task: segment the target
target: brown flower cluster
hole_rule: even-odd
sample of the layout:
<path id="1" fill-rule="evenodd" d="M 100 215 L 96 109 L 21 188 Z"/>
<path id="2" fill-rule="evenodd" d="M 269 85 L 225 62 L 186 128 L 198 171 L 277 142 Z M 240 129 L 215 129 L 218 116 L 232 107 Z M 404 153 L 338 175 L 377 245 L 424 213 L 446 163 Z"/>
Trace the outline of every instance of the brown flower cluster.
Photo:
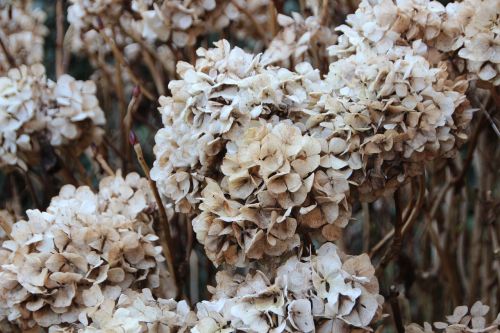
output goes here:
<path id="1" fill-rule="evenodd" d="M 342 58 L 355 53 L 371 51 L 379 54 L 391 56 L 401 48 L 406 49 L 411 44 L 424 42 L 429 48 L 425 57 L 432 63 L 436 63 L 440 60 L 450 60 L 454 62 L 458 62 L 453 70 L 467 73 L 496 85 L 500 84 L 500 59 L 499 55 L 500 47 L 500 20 L 498 16 L 500 5 L 496 0 L 468 0 L 461 2 L 450 2 L 445 6 L 437 1 L 406 0 L 402 1 L 384 0 L 370 1 L 364 0 L 360 5 L 355 14 L 348 15 L 345 25 L 341 25 L 336 29 L 344 33 L 339 38 L 339 43 L 331 48 L 332 55 Z M 460 59 L 466 60 L 466 65 L 460 64 Z"/>
<path id="2" fill-rule="evenodd" d="M 201 213 L 193 221 L 193 228 L 200 243 L 204 244 L 208 256 L 215 264 L 228 263 L 243 266 L 248 259 L 260 260 L 264 256 L 279 256 L 301 244 L 296 230 L 300 221 L 303 227 L 322 228 L 325 239 L 332 240 L 337 238 L 339 229 L 347 224 L 350 214 L 350 209 L 346 197 L 349 187 L 347 181 L 343 175 L 332 170 L 321 168 L 321 141 L 307 135 L 302 135 L 300 128 L 288 122 L 282 121 L 274 125 L 257 122 L 254 127 L 250 126 L 238 140 L 229 143 L 221 167 L 224 176 L 221 181 L 222 190 L 214 179 L 206 178 L 207 185 L 202 192 L 202 202 L 199 206 Z"/>
<path id="3" fill-rule="evenodd" d="M 472 112 L 464 94 L 468 83 L 464 80 L 449 80 L 445 65 L 432 66 L 421 53 L 425 53 L 425 44 L 415 44 L 407 54 L 401 53 L 399 58 L 360 52 L 332 63 L 325 79 L 307 63 L 298 64 L 293 72 L 284 68 L 266 67 L 259 56 L 253 56 L 237 48 L 231 49 L 227 41 L 219 41 L 214 49 L 199 49 L 197 64 L 178 63 L 180 79 L 169 84 L 173 96 L 160 98 L 160 110 L 165 128 L 157 132 L 155 149 L 156 159 L 151 175 L 158 184 L 163 195 L 174 202 L 178 213 L 202 213 L 194 219 L 194 229 L 213 261 L 218 264 L 225 261 L 240 265 L 249 260 L 259 259 L 265 254 L 277 256 L 298 245 L 296 235 L 302 227 L 308 230 L 320 228 L 322 239 L 335 240 L 350 217 L 349 193 L 354 190 L 367 201 L 394 191 L 408 178 L 422 172 L 425 161 L 451 156 L 465 139 Z"/>
<path id="4" fill-rule="evenodd" d="M 41 10 L 34 7 L 31 0 L 24 0 L 22 1 L 4 1 L 0 2 L 0 40 L 3 46 L 0 50 L 0 75 L 4 75 L 10 67 L 16 67 L 22 65 L 32 65 L 41 62 L 43 58 L 44 37 L 48 34 L 48 30 L 43 24 L 46 18 L 46 14 Z"/>
<path id="5" fill-rule="evenodd" d="M 33 161 L 37 161 L 41 145 L 49 144 L 55 147 L 65 146 L 71 143 L 76 152 L 81 152 L 93 142 L 99 142 L 104 131 L 99 127 L 105 123 L 104 113 L 99 106 L 96 96 L 96 85 L 91 81 L 78 81 L 68 75 L 63 75 L 55 82 L 46 78 L 45 69 L 42 65 L 38 64 L 27 67 L 23 65 L 9 70 L 6 76 L 0 77 L 0 167 L 17 165 L 24 169 Z"/>
<path id="6" fill-rule="evenodd" d="M 189 305 L 184 301 L 177 302 L 172 299 L 155 299 L 149 289 L 144 289 L 140 292 L 129 289 L 122 293 L 118 299 L 106 299 L 100 309 L 91 315 L 92 320 L 92 324 L 80 330 L 80 333 L 130 332 L 144 333 L 153 332 L 167 332 L 176 333 L 189 332 L 189 328 L 193 326 L 196 322 L 196 314 L 190 310 Z"/>
<path id="7" fill-rule="evenodd" d="M 217 274 L 217 286 L 211 290 L 213 294 L 213 300 L 198 303 L 197 308 L 198 322 L 191 332 L 197 333 L 230 332 L 238 331 L 253 332 L 336 332 L 344 333 L 372 331 L 367 326 L 380 315 L 383 298 L 379 294 L 378 282 L 374 276 L 374 270 L 367 255 L 357 256 L 347 256 L 339 251 L 333 243 L 325 243 L 316 254 L 306 258 L 292 257 L 279 267 L 272 279 L 259 270 L 244 276 L 223 271 Z"/>
<path id="8" fill-rule="evenodd" d="M 332 63 L 326 79 L 333 92 L 323 100 L 325 111 L 318 112 L 319 121 L 325 122 L 331 119 L 329 126 L 319 124 L 332 134 L 341 135 L 357 148 L 354 152 L 359 164 L 354 166 L 354 170 L 358 169 L 351 178 L 358 186 L 362 199 L 372 200 L 382 195 L 393 192 L 408 177 L 421 173 L 426 161 L 451 156 L 456 152 L 457 147 L 467 139 L 469 125 L 473 113 L 465 96 L 468 85 L 466 80 L 460 78 L 450 79 L 444 63 L 436 67 L 431 65 L 420 53 L 425 50 L 425 45 L 415 46 L 411 53 L 407 50 L 397 59 L 369 52 L 360 52 Z M 344 160 L 350 155 L 346 153 Z"/>
<path id="9" fill-rule="evenodd" d="M 472 305 L 470 309 L 466 306 L 459 306 L 454 310 L 453 314 L 446 317 L 446 322 L 435 322 L 434 324 L 435 330 L 429 323 L 425 323 L 423 328 L 417 324 L 410 324 L 405 329 L 405 333 L 435 333 L 439 332 L 450 333 L 496 333 L 500 332 L 500 312 L 494 321 L 488 324 L 485 318 L 489 311 L 490 307 L 481 303 L 479 300 Z"/>
<path id="10" fill-rule="evenodd" d="M 256 24 L 265 24 L 267 19 L 267 8 L 270 0 L 193 0 L 167 0 L 163 1 L 151 0 L 136 0 L 132 1 L 112 0 L 87 1 L 83 0 L 71 0 L 71 5 L 68 9 L 68 20 L 72 26 L 68 39 L 72 49 L 77 53 L 85 52 L 90 54 L 90 60 L 96 68 L 102 68 L 105 58 L 113 52 L 111 43 L 117 45 L 128 61 L 140 60 L 144 53 L 149 57 L 153 57 L 163 66 L 166 73 L 173 75 L 178 51 L 194 45 L 197 38 L 210 32 L 219 32 L 231 25 L 237 35 L 241 38 L 256 35 L 255 28 L 248 21 L 249 15 Z M 115 70 L 113 66 L 106 66 L 106 72 L 111 72 Z"/>
<path id="11" fill-rule="evenodd" d="M 67 325 L 86 326 L 100 308 L 105 308 L 109 302 L 117 300 L 125 290 L 135 286 L 147 286 L 154 289 L 159 286 L 159 263 L 163 261 L 162 251 L 152 227 L 152 215 L 155 205 L 146 180 L 133 172 L 124 178 L 119 174 L 101 180 L 99 193 L 95 194 L 87 187 L 64 186 L 58 196 L 53 198 L 46 211 L 27 210 L 28 220 L 21 220 L 14 224 L 11 234 L 12 240 L 3 241 L 2 259 L 3 263 L 0 269 L 0 302 L 2 310 L 11 322 L 16 322 L 23 330 L 34 326 L 49 327 L 56 325 Z"/>
<path id="12" fill-rule="evenodd" d="M 262 60 L 264 64 L 278 64 L 283 67 L 290 67 L 291 64 L 297 64 L 304 61 L 307 61 L 318 67 L 320 62 L 329 57 L 326 48 L 336 42 L 337 36 L 335 32 L 321 21 L 321 17 L 314 15 L 304 18 L 299 14 L 294 12 L 291 17 L 282 14 L 278 14 L 277 19 L 281 29 L 278 35 L 274 37 L 270 44 L 263 53 Z M 310 55 L 312 51 L 315 55 L 316 59 Z"/>

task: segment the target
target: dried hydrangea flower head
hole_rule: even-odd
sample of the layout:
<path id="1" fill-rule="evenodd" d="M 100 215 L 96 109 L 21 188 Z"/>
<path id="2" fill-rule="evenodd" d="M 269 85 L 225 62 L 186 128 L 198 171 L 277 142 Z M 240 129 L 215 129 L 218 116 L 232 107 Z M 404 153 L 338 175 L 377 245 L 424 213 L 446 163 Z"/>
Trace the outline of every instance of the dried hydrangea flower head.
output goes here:
<path id="1" fill-rule="evenodd" d="M 486 315 L 488 314 L 490 307 L 481 303 L 479 300 L 472 305 L 470 309 L 466 306 L 459 306 L 454 310 L 453 314 L 446 317 L 446 322 L 435 322 L 434 325 L 435 329 L 428 323 L 424 323 L 424 328 L 415 323 L 406 326 L 405 331 L 407 333 L 436 333 L 440 332 L 451 333 L 496 333 L 500 332 L 500 312 L 494 321 L 489 324 L 486 320 Z"/>
<path id="2" fill-rule="evenodd" d="M 283 120 L 275 125 L 261 124 L 248 128 L 240 139 L 227 144 L 227 152 L 223 159 L 221 170 L 224 176 L 221 181 L 221 187 L 212 179 L 206 178 L 207 185 L 202 192 L 201 214 L 193 220 L 193 228 L 199 241 L 204 245 L 208 256 L 216 265 L 225 262 L 242 266 L 249 260 L 257 260 L 265 256 L 278 256 L 298 246 L 301 242 L 297 233 L 298 220 L 303 223 L 302 227 L 321 228 L 326 239 L 334 239 L 331 231 L 346 226 L 350 213 L 345 192 L 350 191 L 347 181 L 340 173 L 338 178 L 329 179 L 330 170 L 320 168 L 321 141 L 307 135 L 302 135 L 300 128 Z"/>
<path id="3" fill-rule="evenodd" d="M 355 14 L 348 15 L 345 25 L 341 25 L 336 29 L 344 33 L 339 38 L 339 42 L 331 47 L 331 54 L 340 58 L 368 50 L 391 57 L 398 56 L 394 51 L 404 45 L 410 45 L 415 42 L 423 42 L 429 47 L 428 52 L 425 56 L 432 64 L 440 60 L 450 60 L 456 62 L 458 58 L 466 59 L 467 65 L 463 70 L 484 81 L 488 81 L 496 85 L 500 84 L 499 74 L 500 22 L 499 18 L 500 6 L 496 0 L 469 0 L 461 2 L 451 2 L 445 6 L 437 1 L 423 0 L 381 0 L 373 1 L 363 0 Z"/>
<path id="4" fill-rule="evenodd" d="M 159 286 L 159 263 L 163 261 L 162 251 L 152 227 L 152 215 L 155 205 L 146 180 L 133 172 L 124 178 L 119 174 L 102 179 L 97 195 L 85 186 L 77 188 L 71 185 L 64 186 L 57 197 L 53 198 L 50 205 L 45 212 L 34 210 L 27 210 L 28 219 L 13 224 L 12 240 L 3 241 L 3 248 L 9 252 L 7 260 L 0 268 L 1 305 L 7 311 L 9 320 L 14 321 L 24 329 L 38 325 L 42 327 L 63 324 L 88 325 L 90 316 L 109 300 L 116 300 L 128 288 L 140 285 L 155 288 Z"/>
<path id="5" fill-rule="evenodd" d="M 192 331 L 197 333 L 241 331 L 256 332 L 309 332 L 318 331 L 333 332 L 370 331 L 369 325 L 380 316 L 383 297 L 379 295 L 378 282 L 374 275 L 374 269 L 367 255 L 357 256 L 347 256 L 339 251 L 333 243 L 325 243 L 316 254 L 306 258 L 292 257 L 279 267 L 271 279 L 259 270 L 243 276 L 222 271 L 216 275 L 217 285 L 211 290 L 214 298 L 210 301 L 203 301 L 197 304 L 197 313 L 199 321 Z"/>
<path id="6" fill-rule="evenodd" d="M 462 10 L 474 10 L 470 23 L 465 26 L 464 31 L 463 47 L 458 52 L 458 56 L 467 60 L 467 72 L 475 74 L 479 79 L 490 82 L 496 86 L 500 85 L 500 4 L 494 0 L 468 0 L 456 6 L 466 7 Z"/>
<path id="7" fill-rule="evenodd" d="M 355 153 L 361 162 L 352 169 L 356 171 L 350 179 L 359 185 L 357 189 L 364 199 L 372 200 L 382 195 L 393 192 L 409 176 L 414 176 L 421 173 L 426 161 L 455 154 L 459 145 L 466 140 L 472 113 L 465 95 L 467 81 L 459 77 L 450 81 L 444 64 L 434 68 L 420 53 L 421 44 L 413 53 L 407 52 L 395 61 L 383 55 L 378 55 L 367 50 L 332 63 L 326 80 L 332 91 L 321 103 L 325 109 L 320 111 L 318 121 L 322 121 L 327 131 L 344 138 L 357 147 Z"/>
<path id="8" fill-rule="evenodd" d="M 0 96 L 2 101 L 0 105 L 0 167 L 18 165 L 25 169 L 30 160 L 35 159 L 42 143 L 38 142 L 40 138 L 55 147 L 61 147 L 71 143 L 77 154 L 81 153 L 91 142 L 99 142 L 103 132 L 100 126 L 105 123 L 104 113 L 99 106 L 96 96 L 96 85 L 91 81 L 78 81 L 68 75 L 62 75 L 55 83 L 45 77 L 45 69 L 40 63 L 29 67 L 23 66 L 16 68 L 10 69 L 6 76 L 0 78 Z"/>
<path id="9" fill-rule="evenodd" d="M 247 22 L 249 14 L 257 24 L 262 24 L 266 22 L 267 15 L 266 10 L 270 0 L 257 0 L 245 1 L 241 0 L 229 1 L 203 0 L 188 1 L 184 0 L 167 0 L 160 4 L 154 6 L 150 9 L 141 13 L 143 19 L 141 23 L 143 36 L 148 39 L 156 39 L 164 41 L 170 41 L 174 47 L 181 48 L 190 45 L 194 45 L 197 37 L 210 31 L 220 31 L 229 26 L 232 22 L 235 26 L 235 34 L 240 38 L 247 37 L 252 29 Z M 242 7 L 246 14 L 242 13 Z"/>
<path id="10" fill-rule="evenodd" d="M 43 55 L 44 37 L 48 34 L 48 29 L 43 25 L 47 15 L 41 10 L 34 7 L 32 1 L 27 0 L 21 1 L 4 1 L 0 2 L 0 39 L 4 45 L 9 55 L 7 56 L 2 49 L 0 52 L 0 74 L 5 74 L 11 66 L 30 65 L 38 63 L 43 60 Z"/>
<path id="11" fill-rule="evenodd" d="M 188 332 L 190 327 L 194 326 L 196 319 L 196 314 L 189 309 L 189 305 L 184 300 L 177 302 L 172 299 L 155 299 L 149 289 L 144 289 L 140 292 L 135 291 L 128 289 L 121 294 L 117 300 L 106 299 L 102 307 L 91 315 L 92 320 L 92 324 L 78 331 L 84 333 L 125 332 L 136 332 L 140 333 L 155 332 Z"/>
<path id="12" fill-rule="evenodd" d="M 290 63 L 297 64 L 304 61 L 312 63 L 314 67 L 318 67 L 323 63 L 328 63 L 328 54 L 325 48 L 336 43 L 337 35 L 330 27 L 323 25 L 319 16 L 309 16 L 305 18 L 299 14 L 294 12 L 290 17 L 282 14 L 278 14 L 277 19 L 281 29 L 279 33 L 272 41 L 261 57 L 264 64 L 278 64 L 283 67 L 290 67 Z"/>
<path id="13" fill-rule="evenodd" d="M 72 40 L 74 50 L 81 50 L 83 46 L 92 43 L 92 36 L 99 38 L 95 31 L 99 19 L 105 29 L 105 33 L 128 48 L 139 47 L 136 38 L 131 38 L 122 32 L 112 31 L 107 26 L 121 25 L 127 33 L 143 39 L 149 46 L 155 48 L 161 44 L 163 48 L 180 48 L 193 45 L 198 37 L 210 31 L 219 31 L 233 24 L 240 38 L 246 37 L 252 30 L 247 22 L 248 18 L 242 11 L 251 16 L 256 23 L 265 23 L 267 18 L 267 8 L 270 0 L 243 0 L 227 1 L 205 0 L 168 0 L 164 1 L 148 0 L 136 0 L 131 2 L 119 0 L 101 0 L 92 2 L 81 0 L 71 0 L 72 5 L 68 8 L 68 20 L 76 30 Z"/>
<path id="14" fill-rule="evenodd" d="M 8 211 L 0 208 L 0 245 L 5 241 L 9 240 L 12 227 L 15 221 L 15 216 Z M 8 322 L 7 318 L 8 314 L 7 309 L 0 305 L 0 332 L 14 332 L 12 324 Z M 8 264 L 9 251 L 0 247 L 0 267 L 5 264 Z"/>
<path id="15" fill-rule="evenodd" d="M 155 150 L 156 160 L 151 174 L 165 197 L 173 201 L 179 213 L 199 214 L 193 221 L 194 230 L 214 264 L 226 262 L 240 266 L 265 255 L 278 256 L 298 245 L 297 232 L 299 225 L 305 232 L 320 230 L 322 239 L 335 240 L 350 218 L 349 192 L 358 191 L 363 200 L 371 200 L 394 191 L 409 177 L 420 174 L 426 161 L 453 155 L 465 139 L 472 114 L 465 96 L 467 82 L 461 78 L 450 80 L 444 64 L 433 66 L 423 56 L 427 46 L 417 42 L 401 51 L 400 57 L 393 58 L 372 52 L 360 52 L 331 64 L 328 75 L 324 78 L 308 63 L 297 64 L 294 72 L 284 68 L 266 67 L 259 56 L 252 56 L 237 48 L 231 49 L 226 41 L 218 41 L 214 49 L 198 49 L 199 58 L 196 64 L 178 63 L 180 79 L 169 84 L 173 96 L 160 98 L 160 110 L 165 128 L 157 132 Z"/>

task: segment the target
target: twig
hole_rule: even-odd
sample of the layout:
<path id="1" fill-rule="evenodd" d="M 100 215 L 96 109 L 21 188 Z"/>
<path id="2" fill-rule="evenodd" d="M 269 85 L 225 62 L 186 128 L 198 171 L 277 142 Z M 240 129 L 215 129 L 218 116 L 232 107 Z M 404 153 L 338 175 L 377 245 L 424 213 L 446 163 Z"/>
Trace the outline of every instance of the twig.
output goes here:
<path id="1" fill-rule="evenodd" d="M 4 231 L 8 238 L 12 240 L 12 235 L 11 237 L 12 231 L 12 227 L 8 221 L 4 220 L 0 215 L 0 228 Z"/>
<path id="2" fill-rule="evenodd" d="M 140 143 L 133 132 L 130 132 L 130 142 L 133 146 L 139 163 L 145 174 L 158 206 L 160 217 L 161 225 L 159 229 L 164 237 L 164 241 L 163 248 L 168 268 L 175 282 L 175 291 L 176 297 L 179 293 L 178 286 L 179 283 L 176 272 L 174 268 L 174 263 L 172 254 L 174 253 L 172 246 L 173 242 L 171 237 L 169 223 L 167 214 L 159 193 L 155 182 L 150 178 L 150 171 L 144 157 Z"/>
<path id="3" fill-rule="evenodd" d="M 10 67 L 16 67 L 15 59 L 14 58 L 10 53 L 3 41 L 1 37 L 0 38 L 0 46 L 2 49 L 2 50 L 6 57 Z"/>
<path id="4" fill-rule="evenodd" d="M 370 224 L 371 226 L 370 219 L 370 208 L 369 203 L 364 202 L 362 203 L 363 221 L 362 237 L 363 241 L 363 252 L 367 252 L 370 246 Z"/>
<path id="5" fill-rule="evenodd" d="M 474 152 L 478 142 L 479 134 L 481 133 L 480 129 L 481 129 L 485 121 L 485 113 L 482 113 L 474 130 L 469 141 L 467 155 L 464 161 L 463 166 L 460 172 L 452 181 L 453 185 L 457 188 L 461 186 L 465 178 L 465 176 L 472 161 L 473 160 Z"/>
<path id="6" fill-rule="evenodd" d="M 56 63 L 56 77 L 59 78 L 64 72 L 64 50 L 63 46 L 64 40 L 64 7 L 63 0 L 57 0 L 56 3 L 56 45 L 56 51 L 55 55 Z"/>
<path id="7" fill-rule="evenodd" d="M 102 155 L 102 154 L 99 153 L 96 146 L 94 145 L 92 145 L 92 152 L 93 150 L 95 160 L 96 160 L 104 171 L 110 176 L 114 176 L 114 172 L 113 171 L 107 162 Z"/>
<path id="8" fill-rule="evenodd" d="M 425 176 L 420 176 L 418 180 L 419 184 L 419 194 L 417 200 L 414 206 L 409 215 L 407 213 L 405 209 L 405 222 L 402 231 L 402 236 L 404 236 L 415 222 L 419 214 L 424 202 L 425 194 Z M 369 256 L 372 257 L 394 236 L 394 228 L 370 250 Z"/>
<path id="9" fill-rule="evenodd" d="M 157 68 L 153 59 L 149 53 L 143 49 L 142 53 L 143 57 L 142 59 L 148 68 L 149 71 L 152 77 L 155 84 L 156 88 L 157 91 L 160 96 L 165 95 L 166 90 L 161 75 L 161 68 Z"/>
<path id="10" fill-rule="evenodd" d="M 155 95 L 151 92 L 145 86 L 142 82 L 133 71 L 126 60 L 122 53 L 119 49 L 114 41 L 105 34 L 104 27 L 100 25 L 102 24 L 102 20 L 100 20 L 98 30 L 100 34 L 107 44 L 111 47 L 113 54 L 119 65 L 123 66 L 127 71 L 130 77 L 134 84 L 140 86 L 143 93 L 145 97 L 152 101 L 156 101 Z"/>
<path id="11" fill-rule="evenodd" d="M 327 26 L 329 22 L 330 12 L 329 11 L 330 7 L 328 3 L 330 1 L 328 0 L 323 0 L 322 3 L 322 9 L 320 15 L 320 25 L 323 26 Z"/>
<path id="12" fill-rule="evenodd" d="M 30 177 L 29 176 L 27 172 L 21 169 L 19 169 L 23 176 L 25 180 L 25 182 L 30 194 L 33 201 L 33 204 L 39 209 L 43 208 L 42 207 L 40 202 L 37 196 L 36 195 L 34 187 Z"/>
<path id="13" fill-rule="evenodd" d="M 402 241 L 403 218 L 402 214 L 401 203 L 401 192 L 399 188 L 394 194 L 394 200 L 396 213 L 396 217 L 394 225 L 394 236 L 392 244 L 390 248 L 386 252 L 382 258 L 377 268 L 377 275 L 380 274 L 391 261 L 398 256 L 401 249 Z"/>
<path id="14" fill-rule="evenodd" d="M 255 19 L 253 15 L 245 8 L 239 5 L 237 1 L 235 0 L 230 0 L 233 5 L 248 18 L 255 28 L 257 32 L 260 36 L 264 42 L 264 43 L 267 47 L 269 45 L 269 41 L 268 37 L 266 33 L 262 27 Z"/>
<path id="15" fill-rule="evenodd" d="M 399 293 L 394 285 L 391 285 L 390 290 L 390 294 L 389 299 L 393 315 L 394 322 L 398 333 L 404 333 L 405 331 L 402 320 L 401 313 L 398 300 Z"/>

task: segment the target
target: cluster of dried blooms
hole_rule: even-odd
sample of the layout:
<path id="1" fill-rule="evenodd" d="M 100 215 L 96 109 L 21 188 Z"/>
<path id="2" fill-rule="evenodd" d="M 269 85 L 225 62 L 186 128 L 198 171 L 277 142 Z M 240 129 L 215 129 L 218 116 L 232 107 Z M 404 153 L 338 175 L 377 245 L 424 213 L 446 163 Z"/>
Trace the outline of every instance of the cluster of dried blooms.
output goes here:
<path id="1" fill-rule="evenodd" d="M 317 68 L 326 59 L 328 59 L 328 54 L 326 48 L 336 42 L 337 36 L 333 29 L 321 22 L 321 17 L 313 15 L 305 18 L 298 13 L 293 12 L 291 17 L 281 14 L 277 17 L 281 30 L 273 39 L 263 54 L 262 59 L 262 64 L 278 64 L 283 67 L 290 68 L 292 64 L 297 64 L 307 60 Z M 315 54 L 313 56 L 309 53 Z"/>
<path id="2" fill-rule="evenodd" d="M 71 32 L 68 36 L 68 42 L 73 50 L 78 53 L 85 52 L 91 55 L 90 59 L 96 67 L 102 67 L 106 55 L 116 51 L 111 44 L 115 44 L 122 48 L 126 59 L 130 61 L 138 60 L 146 51 L 147 57 L 155 57 L 164 68 L 166 72 L 173 75 L 176 59 L 180 50 L 194 45 L 198 37 L 213 32 L 219 32 L 231 25 L 238 37 L 243 38 L 258 34 L 253 29 L 249 29 L 249 17 L 255 26 L 259 27 L 267 22 L 267 10 L 270 0 L 219 0 L 168 0 L 164 1 L 148 0 L 120 1 L 108 0 L 96 1 L 72 0 L 68 12 L 68 20 L 71 25 Z M 107 71 L 114 71 L 113 66 L 108 66 Z"/>
<path id="3" fill-rule="evenodd" d="M 405 329 L 405 333 L 435 333 L 439 332 L 450 333 L 496 333 L 500 332 L 500 312 L 494 321 L 490 323 L 487 322 L 486 317 L 489 311 L 490 307 L 481 303 L 479 300 L 472 305 L 470 309 L 466 306 L 460 306 L 455 309 L 452 315 L 446 316 L 446 322 L 435 322 L 434 324 L 435 330 L 429 323 L 425 323 L 423 328 L 417 324 L 410 324 Z"/>
<path id="4" fill-rule="evenodd" d="M 48 34 L 48 30 L 44 25 L 46 15 L 42 10 L 34 8 L 31 0 L 23 0 L 21 1 L 4 1 L 0 2 L 0 42 L 2 46 L 0 49 L 0 74 L 3 75 L 7 72 L 9 68 L 19 66 L 23 64 L 28 65 L 39 63 L 43 58 L 44 37 Z"/>
<path id="5" fill-rule="evenodd" d="M 140 333 L 153 332 L 188 332 L 188 328 L 192 327 L 197 322 L 196 314 L 190 310 L 189 305 L 184 301 L 177 302 L 172 299 L 155 299 L 149 289 L 144 289 L 140 292 L 129 289 L 122 293 L 117 300 L 106 299 L 100 309 L 95 312 L 91 315 L 92 320 L 92 324 L 78 331 L 84 333 L 125 332 L 136 332 Z"/>
<path id="6" fill-rule="evenodd" d="M 183 213 L 202 212 L 193 221 L 194 231 L 216 265 L 225 262 L 242 265 L 249 259 L 260 259 L 263 255 L 278 256 L 299 245 L 296 228 L 321 229 L 322 238 L 333 241 L 350 218 L 349 192 L 356 191 L 364 199 L 370 200 L 393 191 L 409 177 L 422 173 L 425 161 L 454 154 L 465 139 L 472 114 L 465 96 L 467 81 L 460 79 L 450 80 L 444 66 L 432 67 L 422 54 L 427 46 L 415 43 L 410 54 L 401 53 L 399 58 L 360 52 L 331 64 L 328 75 L 324 79 L 307 63 L 299 63 L 293 72 L 284 68 L 266 67 L 261 58 L 230 47 L 226 41 L 219 41 L 214 49 L 199 49 L 196 65 L 180 62 L 177 69 L 181 79 L 170 83 L 171 97 L 161 97 L 160 102 L 164 126 L 156 135 L 155 153 L 157 158 L 152 171 L 152 178 L 159 183 L 162 194 L 175 202 L 177 211 Z M 350 190 L 348 181 L 355 185 Z"/>
<path id="7" fill-rule="evenodd" d="M 416 43 L 424 43 L 430 48 L 424 51 L 429 62 L 433 64 L 443 60 L 450 60 L 455 63 L 449 70 L 459 74 L 464 73 L 474 75 L 484 81 L 488 81 L 496 85 L 500 85 L 500 58 L 499 54 L 500 46 L 500 20 L 498 16 L 500 5 L 496 0 L 468 0 L 461 2 L 451 2 L 444 6 L 440 2 L 427 0 L 420 1 L 414 0 L 381 0 L 373 1 L 363 0 L 355 14 L 348 15 L 346 25 L 342 25 L 336 28 L 344 34 L 339 37 L 339 43 L 331 49 L 332 55 L 343 58 L 355 53 L 373 52 L 379 55 L 384 55 L 401 57 L 401 49 L 405 51 Z"/>
<path id="8" fill-rule="evenodd" d="M 34 161 L 40 158 L 41 146 L 47 144 L 57 147 L 72 144 L 73 150 L 82 152 L 92 142 L 99 142 L 104 131 L 99 127 L 105 123 L 105 118 L 95 95 L 97 86 L 91 81 L 78 81 L 68 75 L 63 75 L 55 82 L 46 78 L 45 69 L 41 64 L 9 69 L 6 76 L 0 77 L 0 167 L 9 166 L 19 166 L 24 169 Z"/>
<path id="9" fill-rule="evenodd" d="M 333 243 L 325 243 L 314 255 L 304 258 L 292 257 L 276 269 L 275 276 L 271 279 L 259 270 L 244 276 L 221 271 L 216 276 L 217 286 L 211 289 L 213 300 L 198 302 L 197 311 L 199 321 L 192 331 L 198 333 L 243 331 L 252 332 L 353 332 L 357 329 L 361 332 L 372 331 L 367 326 L 379 318 L 383 297 L 379 295 L 379 288 L 377 280 L 374 275 L 375 271 L 367 255 L 355 256 L 347 256 L 339 251 Z"/>
<path id="10" fill-rule="evenodd" d="M 27 210 L 28 219 L 19 221 L 12 226 L 11 239 L 3 242 L 0 272 L 0 297 L 1 311 L 12 322 L 25 329 L 36 326 L 45 327 L 62 324 L 87 325 L 91 317 L 107 302 L 118 299 L 126 289 L 140 285 L 146 285 L 151 288 L 158 288 L 160 264 L 164 259 L 152 226 L 152 214 L 156 205 L 146 180 L 135 173 L 130 173 L 124 178 L 119 174 L 104 178 L 100 183 L 100 190 L 96 195 L 86 186 L 76 188 L 71 185 L 64 186 L 58 196 L 54 197 L 46 211 Z"/>

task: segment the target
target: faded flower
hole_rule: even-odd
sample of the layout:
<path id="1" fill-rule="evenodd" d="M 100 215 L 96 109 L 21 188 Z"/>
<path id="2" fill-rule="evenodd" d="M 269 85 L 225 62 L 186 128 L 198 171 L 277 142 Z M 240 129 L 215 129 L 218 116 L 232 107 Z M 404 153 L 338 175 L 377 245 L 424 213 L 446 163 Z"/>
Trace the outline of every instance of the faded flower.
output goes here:
<path id="1" fill-rule="evenodd" d="M 44 25 L 46 15 L 42 10 L 33 7 L 33 1 L 28 0 L 24 1 L 4 1 L 0 2 L 0 39 L 8 52 L 8 56 L 4 53 L 6 50 L 0 50 L 0 75 L 4 75 L 11 66 L 17 67 L 21 65 L 31 65 L 39 63 L 43 60 L 43 54 L 44 38 L 48 33 L 48 29 Z"/>
<path id="2" fill-rule="evenodd" d="M 124 178 L 119 174 L 101 180 L 99 193 L 95 194 L 87 187 L 64 186 L 57 197 L 53 198 L 47 211 L 27 210 L 28 219 L 19 221 L 13 225 L 12 240 L 3 241 L 3 248 L 7 257 L 0 270 L 0 283 L 2 311 L 6 311 L 9 320 L 15 322 L 25 329 L 37 325 L 44 327 L 62 324 L 87 325 L 94 314 L 109 302 L 116 301 L 125 290 L 139 284 L 159 288 L 159 263 L 163 261 L 162 251 L 152 228 L 152 212 L 155 206 L 146 180 L 133 173 Z"/>
<path id="3" fill-rule="evenodd" d="M 260 271 L 243 276 L 222 271 L 216 275 L 217 285 L 210 290 L 214 294 L 212 301 L 203 301 L 197 305 L 198 322 L 192 331 L 202 333 L 239 331 L 258 332 L 309 332 L 326 330 L 330 327 L 336 327 L 344 332 L 349 332 L 356 327 L 366 332 L 370 331 L 368 325 L 379 316 L 383 299 L 379 294 L 378 283 L 374 275 L 374 269 L 366 255 L 350 257 L 340 253 L 332 243 L 325 243 L 316 254 L 305 258 L 292 257 L 277 268 L 276 275 L 270 278 Z"/>
<path id="4" fill-rule="evenodd" d="M 55 147 L 61 147 L 72 143 L 77 155 L 82 152 L 90 143 L 94 142 L 98 143 L 103 132 L 99 126 L 104 125 L 105 121 L 104 114 L 98 104 L 95 84 L 91 81 L 78 81 L 68 75 L 63 75 L 55 82 L 47 79 L 45 75 L 45 69 L 42 65 L 38 64 L 29 67 L 23 66 L 16 68 L 10 69 L 6 76 L 0 78 L 0 166 L 13 166 L 18 165 L 25 169 L 30 162 L 37 159 L 37 153 L 45 142 Z"/>
<path id="5" fill-rule="evenodd" d="M 446 322 L 435 322 L 434 325 L 435 329 L 428 323 L 424 323 L 424 328 L 416 324 L 413 323 L 405 327 L 405 333 L 435 333 L 439 332 L 450 333 L 495 333 L 500 332 L 500 314 L 498 314 L 495 320 L 491 323 L 487 323 L 485 318 L 490 308 L 489 306 L 482 304 L 479 300 L 472 305 L 470 309 L 466 306 L 458 306 L 454 311 L 452 315 L 446 316 Z"/>

